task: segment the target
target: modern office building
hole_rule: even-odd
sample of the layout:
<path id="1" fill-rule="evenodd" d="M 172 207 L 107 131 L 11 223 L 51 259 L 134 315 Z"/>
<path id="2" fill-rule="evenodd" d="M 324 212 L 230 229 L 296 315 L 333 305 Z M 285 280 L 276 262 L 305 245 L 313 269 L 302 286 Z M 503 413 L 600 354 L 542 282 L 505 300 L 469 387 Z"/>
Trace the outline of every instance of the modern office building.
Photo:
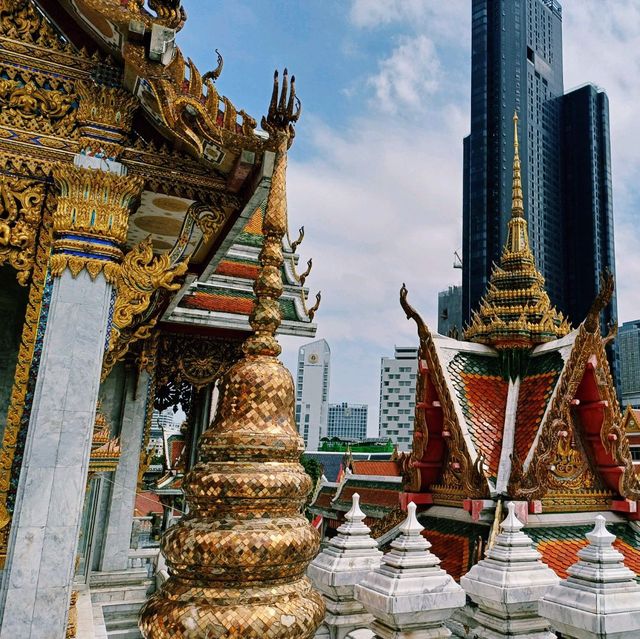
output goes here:
<path id="1" fill-rule="evenodd" d="M 397 446 L 400 451 L 408 451 L 411 447 L 414 420 L 415 402 L 415 389 L 417 377 L 418 351 L 416 347 L 396 347 L 394 357 L 390 358 L 382 357 L 381 362 L 380 391 L 379 438 L 390 438 Z"/>
<path id="2" fill-rule="evenodd" d="M 320 439 L 327 436 L 328 430 L 328 401 L 330 377 L 330 349 L 326 340 L 320 339 L 305 345 L 299 349 L 296 382 L 296 399 L 295 414 L 299 433 L 303 436 L 306 450 L 317 451 Z"/>
<path id="3" fill-rule="evenodd" d="M 611 177 L 607 96 L 601 90 L 589 84 L 564 95 L 562 53 L 562 7 L 556 0 L 472 0 L 471 130 L 464 142 L 463 227 L 463 285 L 462 318 L 466 324 L 485 290 L 493 264 L 498 262 L 505 239 L 511 199 L 511 161 L 513 145 L 512 114 L 518 113 L 524 196 L 531 246 L 551 300 L 576 325 L 582 321 L 598 289 L 600 275 L 606 268 L 614 273 Z M 615 297 L 604 314 L 605 323 L 617 320 Z"/>
<path id="4" fill-rule="evenodd" d="M 635 408 L 640 408 L 640 319 L 623 323 L 619 330 L 617 339 L 619 356 L 620 372 L 620 389 L 621 401 L 624 406 L 631 406 Z"/>
<path id="5" fill-rule="evenodd" d="M 328 415 L 328 438 L 337 437 L 343 439 L 358 441 L 365 439 L 367 432 L 368 405 L 364 404 L 356 404 L 341 403 L 337 404 L 329 404 Z"/>
<path id="6" fill-rule="evenodd" d="M 462 286 L 449 286 L 448 289 L 438 292 L 438 325 L 437 332 L 442 335 L 449 336 L 455 336 L 462 335 L 463 328 L 462 315 Z"/>

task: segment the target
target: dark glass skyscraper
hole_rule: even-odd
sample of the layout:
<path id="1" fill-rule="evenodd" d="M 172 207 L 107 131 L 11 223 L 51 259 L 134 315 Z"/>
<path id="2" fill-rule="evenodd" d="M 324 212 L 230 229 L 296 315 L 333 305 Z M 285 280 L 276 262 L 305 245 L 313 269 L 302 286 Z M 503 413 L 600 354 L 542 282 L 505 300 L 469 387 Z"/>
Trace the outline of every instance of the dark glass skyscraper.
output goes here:
<path id="1" fill-rule="evenodd" d="M 531 245 L 553 304 L 567 315 L 574 325 L 582 321 L 597 291 L 600 273 L 606 268 L 614 271 L 613 227 L 607 96 L 591 84 L 564 95 L 562 61 L 562 8 L 556 0 L 472 0 L 472 49 L 471 132 L 464 142 L 463 225 L 463 319 L 466 323 L 484 293 L 493 263 L 497 262 L 505 239 L 510 208 L 513 137 L 512 118 L 515 110 L 519 117 L 524 199 Z M 617 321 L 615 298 L 604 317 L 606 322 Z"/>

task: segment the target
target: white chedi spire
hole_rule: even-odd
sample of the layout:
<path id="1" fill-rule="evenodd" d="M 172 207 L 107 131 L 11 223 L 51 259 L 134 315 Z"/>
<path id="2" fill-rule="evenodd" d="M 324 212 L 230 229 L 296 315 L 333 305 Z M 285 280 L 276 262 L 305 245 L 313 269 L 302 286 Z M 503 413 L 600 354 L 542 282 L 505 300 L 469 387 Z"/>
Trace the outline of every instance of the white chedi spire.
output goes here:
<path id="1" fill-rule="evenodd" d="M 383 556 L 381 566 L 370 573 L 356 588 L 355 596 L 375 618 L 370 628 L 378 639 L 399 639 L 422 636 L 437 639 L 448 637 L 452 634 L 444 626 L 444 622 L 458 608 L 465 604 L 464 592 L 445 571 L 439 568 L 440 560 L 430 552 L 431 545 L 421 533 L 423 529 L 416 517 L 416 507 L 413 502 L 408 505 L 408 517 L 399 528 L 400 535 L 391 543 L 391 551 Z"/>
<path id="2" fill-rule="evenodd" d="M 460 581 L 467 595 L 478 605 L 474 618 L 478 625 L 475 631 L 484 639 L 500 639 L 506 637 L 520 637 L 528 639 L 549 639 L 555 636 L 549 629 L 549 622 L 538 615 L 538 602 L 549 588 L 557 584 L 559 580 L 555 572 L 542 562 L 540 553 L 534 549 L 532 540 L 522 531 L 523 525 L 515 514 L 515 503 L 508 502 L 508 515 L 501 524 L 501 532 L 496 538 L 494 546 L 487 552 L 487 557 L 476 564 Z"/>
<path id="3" fill-rule="evenodd" d="M 376 541 L 370 536 L 370 530 L 364 523 L 365 515 L 359 507 L 359 493 L 354 493 L 352 497 L 352 506 L 345 516 L 345 523 L 337 529 L 337 534 L 309 565 L 307 573 L 314 585 L 323 595 L 326 605 L 325 625 L 332 639 L 341 639 L 357 628 L 368 627 L 373 618 L 354 597 L 354 587 L 363 580 L 366 574 L 378 567 L 383 553 L 378 550 Z"/>
<path id="4" fill-rule="evenodd" d="M 627 639 L 640 636 L 640 588 L 635 573 L 624 565 L 624 556 L 612 546 L 616 537 L 607 530 L 604 517 L 597 515 L 593 531 L 585 535 L 590 544 L 578 552 L 579 561 L 568 569 L 568 578 L 547 592 L 540 604 L 540 613 L 550 620 L 553 627 L 568 639 Z"/>

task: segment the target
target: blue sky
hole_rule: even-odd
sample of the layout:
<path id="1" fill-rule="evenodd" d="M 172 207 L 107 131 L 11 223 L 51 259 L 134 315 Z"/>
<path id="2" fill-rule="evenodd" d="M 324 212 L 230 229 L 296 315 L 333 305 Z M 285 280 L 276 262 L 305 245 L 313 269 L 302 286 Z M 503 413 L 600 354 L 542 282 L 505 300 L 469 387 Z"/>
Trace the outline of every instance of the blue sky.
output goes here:
<path id="1" fill-rule="evenodd" d="M 406 280 L 411 299 L 431 326 L 436 327 L 437 291 L 459 281 L 459 272 L 452 269 L 453 252 L 461 246 L 461 207 L 462 139 L 469 131 L 470 3 L 466 0 L 219 0 L 184 0 L 189 17 L 178 44 L 203 72 L 215 66 L 217 47 L 226 61 L 217 89 L 259 120 L 269 102 L 273 70 L 287 67 L 295 75 L 304 110 L 291 153 L 288 183 L 291 234 L 304 223 L 307 235 L 299 250 L 302 260 L 314 257 L 314 269 L 307 282 L 313 293 L 322 288 L 323 302 L 317 317 L 318 337 L 327 338 L 332 350 L 331 402 L 369 403 L 371 432 L 377 428 L 380 357 L 392 355 L 394 346 L 416 343 L 414 326 L 406 321 L 398 303 L 398 288 Z M 566 89 L 590 80 L 606 89 L 610 98 L 620 320 L 640 318 L 638 209 L 640 204 L 640 118 L 636 117 L 640 98 L 640 3 L 635 0 L 564 0 L 564 64 Z M 292 369 L 300 340 L 283 338 L 283 360 Z"/>

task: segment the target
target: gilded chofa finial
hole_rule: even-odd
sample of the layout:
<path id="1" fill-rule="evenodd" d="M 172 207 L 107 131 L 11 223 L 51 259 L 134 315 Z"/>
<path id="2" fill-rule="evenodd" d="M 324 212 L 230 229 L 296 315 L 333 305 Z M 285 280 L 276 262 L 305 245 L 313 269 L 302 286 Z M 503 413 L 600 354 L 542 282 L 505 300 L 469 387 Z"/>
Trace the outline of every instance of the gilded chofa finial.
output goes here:
<path id="1" fill-rule="evenodd" d="M 276 152 L 272 182 L 267 201 L 263 222 L 264 240 L 260 255 L 261 269 L 254 285 L 254 290 L 257 300 L 249 321 L 254 333 L 244 343 L 243 350 L 246 355 L 267 355 L 276 356 L 280 354 L 281 348 L 276 339 L 275 334 L 281 322 L 281 314 L 279 300 L 283 290 L 281 274 L 281 267 L 283 263 L 282 240 L 288 229 L 286 191 L 286 179 L 287 151 L 294 136 L 293 124 L 298 120 L 301 112 L 300 102 L 295 93 L 295 77 L 291 77 L 291 88 L 288 90 L 288 74 L 286 68 L 283 75 L 282 89 L 280 93 L 277 70 L 274 75 L 274 84 L 268 114 L 262 121 L 262 126 L 274 140 Z"/>
<path id="2" fill-rule="evenodd" d="M 513 171 L 512 200 L 512 217 L 524 217 L 523 195 L 522 191 L 521 174 L 521 165 L 519 153 L 518 126 L 518 117 L 516 112 L 514 112 L 513 120 L 514 126 L 514 148 Z"/>

